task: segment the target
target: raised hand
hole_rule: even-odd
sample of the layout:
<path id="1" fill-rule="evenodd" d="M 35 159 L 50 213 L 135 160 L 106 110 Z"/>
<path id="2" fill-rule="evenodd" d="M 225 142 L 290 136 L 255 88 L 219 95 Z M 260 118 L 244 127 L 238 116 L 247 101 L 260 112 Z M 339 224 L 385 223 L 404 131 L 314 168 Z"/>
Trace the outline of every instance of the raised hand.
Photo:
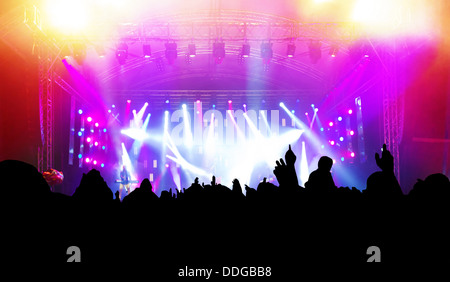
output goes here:
<path id="1" fill-rule="evenodd" d="M 289 145 L 289 148 L 285 155 L 286 164 L 289 166 L 294 166 L 296 160 L 296 156 L 292 150 L 291 147 L 291 145 Z"/>
<path id="2" fill-rule="evenodd" d="M 377 153 L 375 154 L 375 158 L 377 166 L 383 171 L 388 172 L 393 172 L 394 168 L 394 159 L 390 152 L 390 151 L 387 150 L 386 145 L 387 144 L 383 144 L 383 150 L 381 158 L 380 159 L 380 155 Z"/>
<path id="3" fill-rule="evenodd" d="M 276 164 L 274 171 L 273 171 L 277 179 L 280 186 L 287 184 L 288 179 L 288 168 L 286 164 L 282 158 L 280 158 L 279 162 L 277 159 Z"/>
<path id="4" fill-rule="evenodd" d="M 295 167 L 296 156 L 292 150 L 289 144 L 289 148 L 285 155 L 286 163 L 282 158 L 278 161 L 276 161 L 276 165 L 274 171 L 273 171 L 277 179 L 280 186 L 298 186 L 298 179 L 296 174 Z"/>

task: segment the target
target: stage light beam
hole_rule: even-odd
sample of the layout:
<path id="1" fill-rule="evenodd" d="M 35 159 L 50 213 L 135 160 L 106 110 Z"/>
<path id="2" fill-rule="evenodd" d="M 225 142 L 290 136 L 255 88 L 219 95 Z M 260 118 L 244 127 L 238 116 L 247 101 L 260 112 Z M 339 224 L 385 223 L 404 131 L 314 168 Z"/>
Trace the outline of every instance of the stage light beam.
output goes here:
<path id="1" fill-rule="evenodd" d="M 183 112 L 184 126 L 184 130 L 185 136 L 184 134 L 185 140 L 185 144 L 188 148 L 192 148 L 193 144 L 193 137 L 191 129 L 191 120 L 190 115 L 187 110 L 186 104 L 183 104 L 182 106 Z"/>

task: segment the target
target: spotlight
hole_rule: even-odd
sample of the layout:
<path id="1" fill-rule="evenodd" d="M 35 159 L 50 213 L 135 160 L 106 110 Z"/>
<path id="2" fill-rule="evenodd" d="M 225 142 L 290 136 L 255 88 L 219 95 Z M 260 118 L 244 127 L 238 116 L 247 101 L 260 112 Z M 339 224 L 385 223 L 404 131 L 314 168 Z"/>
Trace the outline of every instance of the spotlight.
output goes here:
<path id="1" fill-rule="evenodd" d="M 103 46 L 101 45 L 96 45 L 95 48 L 96 51 L 98 56 L 101 58 L 103 58 L 105 55 L 105 51 Z"/>
<path id="2" fill-rule="evenodd" d="M 308 44 L 309 51 L 309 55 L 312 62 L 314 64 L 318 62 L 322 55 L 321 50 L 321 42 L 319 41 L 311 41 L 309 45 Z"/>
<path id="3" fill-rule="evenodd" d="M 291 43 L 292 44 L 288 44 L 287 49 L 287 56 L 290 57 L 294 57 L 296 49 L 296 46 L 295 45 Z"/>
<path id="4" fill-rule="evenodd" d="M 284 107 L 285 106 L 283 102 L 280 102 L 279 105 L 280 107 Z"/>
<path id="5" fill-rule="evenodd" d="M 89 137 L 85 140 L 89 143 L 92 141 L 91 137 Z"/>
<path id="6" fill-rule="evenodd" d="M 78 154 L 78 158 L 81 159 L 82 158 L 82 154 Z"/>
<path id="7" fill-rule="evenodd" d="M 213 45 L 213 56 L 216 60 L 216 63 L 219 64 L 223 61 L 223 59 L 225 56 L 225 44 L 222 42 L 214 42 Z"/>
<path id="8" fill-rule="evenodd" d="M 196 45 L 192 43 L 188 45 L 188 56 L 191 57 L 195 57 L 196 55 Z"/>
<path id="9" fill-rule="evenodd" d="M 338 118 L 338 121 L 342 121 L 342 117 L 340 115 Z"/>
<path id="10" fill-rule="evenodd" d="M 122 42 L 117 46 L 116 53 L 116 57 L 120 65 L 121 63 L 121 65 L 125 64 L 126 60 L 128 56 L 128 47 L 126 43 Z"/>
<path id="11" fill-rule="evenodd" d="M 87 117 L 87 121 L 90 122 L 92 121 L 92 117 Z"/>
<path id="12" fill-rule="evenodd" d="M 351 136 L 352 136 L 356 133 L 352 130 L 349 132 Z"/>
<path id="13" fill-rule="evenodd" d="M 336 58 L 337 53 L 339 48 L 338 45 L 334 44 L 330 47 L 329 54 L 330 56 L 334 58 L 335 56 Z"/>
<path id="14" fill-rule="evenodd" d="M 86 45 L 83 43 L 78 42 L 72 44 L 73 52 L 73 56 L 75 60 L 76 60 L 78 64 L 82 64 L 86 56 Z"/>
<path id="15" fill-rule="evenodd" d="M 335 145 L 335 141 L 333 140 L 331 140 L 330 143 L 330 145 L 334 146 Z"/>
<path id="16" fill-rule="evenodd" d="M 88 159 L 87 157 L 85 160 L 86 163 L 89 163 L 90 161 L 89 157 Z"/>
<path id="17" fill-rule="evenodd" d="M 225 44 L 222 42 L 214 42 L 213 45 L 213 56 L 217 58 L 221 58 L 225 57 Z"/>
<path id="18" fill-rule="evenodd" d="M 93 162 L 94 165 L 97 165 L 97 161 L 95 159 Z"/>
<path id="19" fill-rule="evenodd" d="M 273 56 L 272 43 L 268 42 L 265 42 L 261 43 L 261 58 L 266 59 L 271 59 Z"/>
<path id="20" fill-rule="evenodd" d="M 243 44 L 241 53 L 242 57 L 249 57 L 250 55 L 250 45 L 246 43 L 247 44 Z"/>
<path id="21" fill-rule="evenodd" d="M 79 109 L 78 112 L 80 115 L 83 113 L 82 109 Z"/>
<path id="22" fill-rule="evenodd" d="M 79 138 L 80 137 L 82 136 L 82 132 L 80 130 L 78 133 Z"/>
<path id="23" fill-rule="evenodd" d="M 143 53 L 143 54 L 145 58 L 149 58 L 151 55 L 151 48 L 149 44 L 144 44 L 142 45 Z"/>
<path id="24" fill-rule="evenodd" d="M 168 104 L 171 102 L 168 100 L 166 100 L 165 103 Z"/>
<path id="25" fill-rule="evenodd" d="M 104 162 L 103 164 L 102 162 L 101 167 L 104 168 L 105 164 L 104 166 Z"/>
<path id="26" fill-rule="evenodd" d="M 352 158 L 355 157 L 355 153 L 353 152 L 352 151 L 350 155 Z"/>
<path id="27" fill-rule="evenodd" d="M 344 137 L 340 137 L 339 139 L 342 143 L 344 141 Z"/>
<path id="28" fill-rule="evenodd" d="M 350 115 L 353 113 L 352 109 L 349 109 L 348 112 L 349 116 Z"/>
<path id="29" fill-rule="evenodd" d="M 95 123 L 95 127 L 99 127 L 99 123 Z"/>
<path id="30" fill-rule="evenodd" d="M 166 43 L 165 46 L 166 49 L 165 52 L 166 59 L 171 63 L 177 58 L 177 44 L 173 42 L 174 43 Z"/>
<path id="31" fill-rule="evenodd" d="M 184 109 L 186 109 L 186 104 L 183 104 L 182 107 Z"/>
<path id="32" fill-rule="evenodd" d="M 228 100 L 228 104 L 231 104 L 232 102 L 232 100 Z"/>
<path id="33" fill-rule="evenodd" d="M 330 128 L 331 127 L 335 124 L 331 121 L 329 123 Z"/>

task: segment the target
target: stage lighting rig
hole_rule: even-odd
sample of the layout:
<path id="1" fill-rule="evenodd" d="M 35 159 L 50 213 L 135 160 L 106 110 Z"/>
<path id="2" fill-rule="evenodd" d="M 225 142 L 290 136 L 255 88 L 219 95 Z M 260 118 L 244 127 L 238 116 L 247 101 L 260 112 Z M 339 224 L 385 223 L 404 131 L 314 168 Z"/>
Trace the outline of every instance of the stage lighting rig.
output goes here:
<path id="1" fill-rule="evenodd" d="M 320 41 L 311 41 L 309 45 L 308 44 L 309 51 L 309 55 L 311 60 L 313 64 L 317 63 L 321 58 L 322 54 L 321 47 L 322 45 Z"/>
<path id="2" fill-rule="evenodd" d="M 149 58 L 151 55 L 151 46 L 148 44 L 144 44 L 142 45 L 143 53 L 143 54 L 145 58 Z"/>
<path id="3" fill-rule="evenodd" d="M 250 45 L 246 43 L 247 44 L 243 44 L 241 53 L 242 57 L 249 57 L 250 55 Z"/>
<path id="4" fill-rule="evenodd" d="M 76 42 L 72 44 L 73 54 L 74 59 L 76 60 L 79 65 L 81 65 L 83 62 L 86 56 L 86 46 L 84 43 L 80 42 Z"/>
<path id="5" fill-rule="evenodd" d="M 118 44 L 116 51 L 116 57 L 120 65 L 121 63 L 121 65 L 125 64 L 126 60 L 128 56 L 128 45 L 124 42 L 122 42 Z"/>
<path id="6" fill-rule="evenodd" d="M 268 42 L 265 42 L 261 43 L 261 58 L 265 60 L 270 60 L 273 56 L 272 43 Z"/>
<path id="7" fill-rule="evenodd" d="M 334 44 L 332 45 L 331 46 L 329 51 L 329 55 L 334 58 L 334 56 L 335 58 L 337 54 L 339 49 L 339 46 L 335 44 Z"/>
<path id="8" fill-rule="evenodd" d="M 165 48 L 166 48 L 165 53 L 166 59 L 170 62 L 168 63 L 173 63 L 174 61 L 177 57 L 177 44 L 174 42 L 169 43 L 169 42 L 165 44 Z"/>
<path id="9" fill-rule="evenodd" d="M 192 43 L 191 42 L 188 46 L 188 56 L 192 58 L 196 56 L 196 45 Z"/>
<path id="10" fill-rule="evenodd" d="M 296 49 L 296 45 L 292 43 L 290 43 L 289 45 L 288 43 L 287 50 L 287 56 L 290 57 L 294 57 Z"/>
<path id="11" fill-rule="evenodd" d="M 213 56 L 215 59 L 217 64 L 220 64 L 223 60 L 225 56 L 225 44 L 222 42 L 214 42 L 213 45 Z"/>

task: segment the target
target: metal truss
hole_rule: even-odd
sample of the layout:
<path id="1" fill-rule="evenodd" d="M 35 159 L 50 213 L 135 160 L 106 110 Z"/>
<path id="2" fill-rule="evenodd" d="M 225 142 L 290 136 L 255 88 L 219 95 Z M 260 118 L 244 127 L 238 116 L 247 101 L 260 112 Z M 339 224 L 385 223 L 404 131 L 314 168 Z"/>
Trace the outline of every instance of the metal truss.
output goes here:
<path id="1" fill-rule="evenodd" d="M 53 155 L 54 123 L 53 100 L 53 71 L 51 67 L 51 60 L 52 56 L 45 44 L 39 44 L 34 48 L 37 48 L 37 54 L 39 65 L 38 69 L 39 85 L 39 109 L 40 121 L 41 143 L 38 149 L 38 170 L 42 172 L 53 167 Z"/>
<path id="2" fill-rule="evenodd" d="M 301 40 L 349 41 L 354 39 L 358 34 L 354 24 L 346 23 L 304 23 L 295 21 L 291 19 L 265 14 L 247 11 L 223 10 L 218 13 L 212 13 L 209 11 L 199 11 L 195 13 L 184 13 L 162 16 L 138 23 L 125 23 L 119 24 L 116 39 L 141 41 L 151 40 L 174 41 L 215 41 L 219 40 L 228 42 L 235 41 L 258 41 L 285 42 Z"/>
<path id="3" fill-rule="evenodd" d="M 398 59 L 392 54 L 388 52 L 384 52 L 382 53 L 384 63 L 388 66 L 390 72 L 385 72 L 382 80 L 383 110 L 383 120 L 384 142 L 394 158 L 394 172 L 398 180 L 400 180 L 400 170 L 399 165 L 400 161 L 399 150 L 399 146 L 401 141 L 403 125 L 403 111 L 404 103 L 398 92 L 398 76 L 397 69 Z"/>
<path id="4" fill-rule="evenodd" d="M 176 13 L 164 14 L 134 22 L 123 22 L 115 23 L 115 32 L 105 33 L 107 24 L 100 20 L 81 36 L 66 36 L 66 40 L 81 40 L 92 43 L 111 41 L 145 42 L 152 41 L 203 42 L 225 41 L 230 42 L 236 41 L 249 42 L 257 42 L 268 41 L 276 43 L 301 41 L 318 40 L 341 42 L 349 42 L 360 37 L 361 32 L 355 24 L 346 22 L 302 22 L 279 16 L 249 11 L 235 10 L 199 10 Z"/>

